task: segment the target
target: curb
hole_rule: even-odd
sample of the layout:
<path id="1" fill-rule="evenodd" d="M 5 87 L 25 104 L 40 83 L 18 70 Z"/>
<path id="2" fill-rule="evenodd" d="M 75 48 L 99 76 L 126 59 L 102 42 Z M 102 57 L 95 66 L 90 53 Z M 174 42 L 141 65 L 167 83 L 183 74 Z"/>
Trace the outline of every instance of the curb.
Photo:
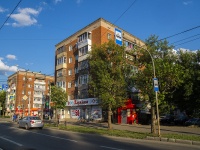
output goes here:
<path id="1" fill-rule="evenodd" d="M 147 138 L 145 139 L 150 140 L 161 141 L 165 142 L 169 142 L 178 143 L 192 145 L 200 146 L 200 142 L 198 141 L 185 140 L 177 139 L 169 138 L 159 137 L 155 137 L 147 136 Z"/>

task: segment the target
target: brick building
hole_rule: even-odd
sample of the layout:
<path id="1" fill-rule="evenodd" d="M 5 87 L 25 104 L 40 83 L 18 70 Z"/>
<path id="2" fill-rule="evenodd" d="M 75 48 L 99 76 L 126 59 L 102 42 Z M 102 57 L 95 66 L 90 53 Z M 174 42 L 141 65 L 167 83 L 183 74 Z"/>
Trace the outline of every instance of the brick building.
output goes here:
<path id="1" fill-rule="evenodd" d="M 25 71 L 17 71 L 17 72 L 8 77 L 8 88 L 6 98 L 6 104 L 5 102 L 6 108 L 6 114 L 8 115 L 12 113 L 16 113 L 20 115 L 21 116 L 25 116 L 29 114 L 32 115 L 43 115 L 43 111 L 44 109 L 44 113 L 49 113 L 49 101 L 48 97 L 49 91 L 49 84 L 54 81 L 54 77 L 52 76 L 45 75 L 37 72 Z"/>
<path id="2" fill-rule="evenodd" d="M 86 117 L 84 118 L 90 117 L 98 119 L 102 117 L 102 110 L 99 104 L 98 99 L 89 95 L 88 90 L 88 80 L 89 76 L 88 65 L 88 59 L 87 61 L 88 52 L 92 50 L 92 45 L 99 45 L 109 41 L 110 40 L 115 40 L 116 44 L 123 45 L 123 43 L 126 47 L 125 52 L 133 49 L 135 44 L 140 45 L 145 45 L 143 41 L 122 29 L 107 21 L 102 18 L 100 18 L 65 39 L 57 44 L 56 43 L 55 50 L 55 83 L 59 86 L 66 90 L 68 94 L 68 102 L 64 111 L 63 109 L 62 111 L 63 118 L 73 118 Z M 132 56 L 127 54 L 125 58 L 132 60 L 137 56 Z"/>

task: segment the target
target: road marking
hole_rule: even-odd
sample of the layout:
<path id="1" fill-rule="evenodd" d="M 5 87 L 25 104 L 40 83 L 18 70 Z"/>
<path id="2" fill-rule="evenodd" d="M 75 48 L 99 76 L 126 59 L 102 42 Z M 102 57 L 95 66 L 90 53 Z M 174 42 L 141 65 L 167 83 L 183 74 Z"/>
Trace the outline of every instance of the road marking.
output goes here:
<path id="1" fill-rule="evenodd" d="M 45 136 L 59 139 L 73 142 L 78 142 L 78 141 L 64 138 L 53 136 L 45 134 L 33 132 L 32 133 L 41 135 Z M 30 132 L 31 132 L 31 131 L 30 130 Z"/>
<path id="2" fill-rule="evenodd" d="M 8 139 L 0 136 L 1 139 L 8 141 L 19 146 L 23 146 L 23 145 L 14 141 Z"/>
<path id="3" fill-rule="evenodd" d="M 124 149 L 119 149 L 117 148 L 104 146 L 100 146 L 100 147 L 109 149 L 118 150 L 122 150 Z"/>

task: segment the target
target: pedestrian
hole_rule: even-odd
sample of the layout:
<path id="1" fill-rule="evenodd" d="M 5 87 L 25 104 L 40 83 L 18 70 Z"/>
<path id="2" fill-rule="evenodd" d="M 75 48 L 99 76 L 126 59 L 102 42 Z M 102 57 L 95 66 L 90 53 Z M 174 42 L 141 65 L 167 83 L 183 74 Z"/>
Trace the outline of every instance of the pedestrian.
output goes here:
<path id="1" fill-rule="evenodd" d="M 13 122 L 16 122 L 17 116 L 14 112 L 13 118 Z"/>

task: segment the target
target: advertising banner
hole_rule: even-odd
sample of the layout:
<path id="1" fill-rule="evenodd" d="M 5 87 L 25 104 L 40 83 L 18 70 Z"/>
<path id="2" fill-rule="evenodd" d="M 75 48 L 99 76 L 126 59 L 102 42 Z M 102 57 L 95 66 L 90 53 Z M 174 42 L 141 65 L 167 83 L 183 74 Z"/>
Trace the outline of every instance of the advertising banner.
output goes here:
<path id="1" fill-rule="evenodd" d="M 115 38 L 116 44 L 120 45 L 121 47 L 122 45 L 122 31 L 116 28 L 115 29 Z"/>
<path id="2" fill-rule="evenodd" d="M 86 99 L 82 99 L 68 100 L 68 103 L 67 101 L 66 106 L 74 106 L 89 105 L 98 105 L 99 103 L 98 99 L 94 98 L 90 98 Z"/>
<path id="3" fill-rule="evenodd" d="M 102 119 L 102 108 L 99 106 L 92 106 L 91 114 L 91 118 L 95 120 L 98 120 Z"/>

